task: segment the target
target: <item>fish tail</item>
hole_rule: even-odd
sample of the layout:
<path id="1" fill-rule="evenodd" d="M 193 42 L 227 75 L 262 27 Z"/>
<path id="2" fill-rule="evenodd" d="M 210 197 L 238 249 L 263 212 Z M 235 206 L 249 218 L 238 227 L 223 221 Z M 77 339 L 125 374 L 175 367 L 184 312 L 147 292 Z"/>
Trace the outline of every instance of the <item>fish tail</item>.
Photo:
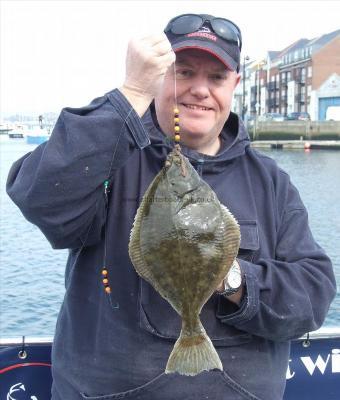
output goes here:
<path id="1" fill-rule="evenodd" d="M 213 345 L 210 339 L 206 333 L 202 325 L 201 332 L 192 336 L 184 335 L 182 330 L 180 336 L 176 342 L 167 362 L 165 373 L 167 374 L 176 372 L 182 375 L 186 375 L 193 376 L 198 374 L 201 372 L 216 369 L 222 370 L 223 369 L 221 361 L 218 354 Z"/>

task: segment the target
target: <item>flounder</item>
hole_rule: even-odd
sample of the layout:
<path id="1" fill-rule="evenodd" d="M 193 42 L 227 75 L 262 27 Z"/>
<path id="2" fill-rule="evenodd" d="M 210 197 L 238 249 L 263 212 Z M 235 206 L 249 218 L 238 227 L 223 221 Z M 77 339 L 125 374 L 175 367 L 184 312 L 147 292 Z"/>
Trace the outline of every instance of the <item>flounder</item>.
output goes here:
<path id="1" fill-rule="evenodd" d="M 222 364 L 218 355 L 199 318 L 202 307 L 214 292 L 230 268 L 237 255 L 240 243 L 240 232 L 238 223 L 226 207 L 221 204 L 214 192 L 207 183 L 203 181 L 187 159 L 181 152 L 178 144 L 168 156 L 163 168 L 156 176 L 147 189 L 137 211 L 129 242 L 129 255 L 138 274 L 151 284 L 160 295 L 165 298 L 182 318 L 182 329 L 168 360 L 165 372 L 170 373 L 176 372 L 183 375 L 195 375 L 205 370 L 222 369 Z"/>

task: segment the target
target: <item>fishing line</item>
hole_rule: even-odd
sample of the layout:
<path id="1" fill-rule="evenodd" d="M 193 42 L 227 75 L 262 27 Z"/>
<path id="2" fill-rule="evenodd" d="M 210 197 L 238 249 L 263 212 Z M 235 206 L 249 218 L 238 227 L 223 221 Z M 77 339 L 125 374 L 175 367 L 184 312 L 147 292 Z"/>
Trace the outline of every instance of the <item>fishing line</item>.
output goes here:
<path id="1" fill-rule="evenodd" d="M 174 114 L 174 140 L 177 145 L 179 145 L 180 139 L 180 132 L 179 115 L 179 111 L 177 101 L 177 85 L 176 68 L 176 64 L 174 61 L 174 101 L 175 105 L 173 110 Z"/>
<path id="2" fill-rule="evenodd" d="M 177 84 L 176 67 L 176 63 L 175 61 L 173 65 L 174 67 L 174 98 L 175 108 L 177 108 L 178 110 L 177 97 Z"/>

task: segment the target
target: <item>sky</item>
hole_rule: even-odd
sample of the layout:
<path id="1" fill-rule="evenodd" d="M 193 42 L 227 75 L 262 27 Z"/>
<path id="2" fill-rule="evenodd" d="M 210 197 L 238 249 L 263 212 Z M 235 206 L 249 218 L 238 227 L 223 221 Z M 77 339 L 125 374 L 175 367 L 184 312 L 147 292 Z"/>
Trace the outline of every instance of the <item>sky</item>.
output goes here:
<path id="1" fill-rule="evenodd" d="M 54 112 L 59 113 L 62 107 L 80 107 L 87 104 L 94 98 L 122 85 L 125 74 L 125 56 L 129 39 L 161 32 L 169 19 L 183 13 L 206 13 L 233 20 L 241 28 L 244 44 L 242 57 L 248 56 L 252 59 L 262 59 L 268 50 L 281 50 L 300 38 L 313 38 L 340 29 L 340 1 L 299 1 L 289 0 L 285 1 L 273 0 L 262 1 L 240 0 L 236 1 L 222 0 L 217 1 L 203 0 L 162 1 L 130 0 L 85 1 L 49 0 L 32 1 L 0 0 L 0 118 L 9 114 Z"/>

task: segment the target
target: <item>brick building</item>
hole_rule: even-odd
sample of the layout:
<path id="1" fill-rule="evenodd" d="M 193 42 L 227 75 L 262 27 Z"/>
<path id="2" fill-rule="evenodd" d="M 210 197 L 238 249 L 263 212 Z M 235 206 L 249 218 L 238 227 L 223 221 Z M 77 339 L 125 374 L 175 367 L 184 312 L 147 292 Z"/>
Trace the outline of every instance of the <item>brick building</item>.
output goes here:
<path id="1" fill-rule="evenodd" d="M 308 112 L 313 120 L 323 120 L 327 118 L 327 107 L 340 107 L 340 29 L 311 40 L 301 38 L 281 51 L 269 51 L 265 59 L 246 64 L 241 69 L 241 73 L 245 76 L 244 85 L 242 81 L 235 94 L 234 111 L 242 115 L 243 102 L 248 117 L 274 112 L 286 115 L 292 112 Z"/>

